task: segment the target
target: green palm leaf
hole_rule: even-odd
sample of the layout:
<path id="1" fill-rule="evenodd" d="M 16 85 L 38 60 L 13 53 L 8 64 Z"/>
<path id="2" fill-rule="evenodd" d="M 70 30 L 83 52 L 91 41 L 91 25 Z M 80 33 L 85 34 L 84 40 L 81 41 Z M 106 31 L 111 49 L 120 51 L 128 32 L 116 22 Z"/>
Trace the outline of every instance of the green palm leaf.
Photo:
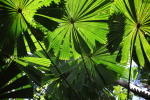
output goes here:
<path id="1" fill-rule="evenodd" d="M 106 36 L 108 29 L 107 22 L 106 24 L 108 17 L 108 8 L 110 4 L 110 0 L 96 0 L 98 1 L 90 0 L 68 0 L 65 7 L 66 8 L 61 8 L 66 10 L 64 12 L 62 11 L 62 18 L 59 18 L 51 16 L 52 15 L 59 11 L 58 10 L 58 8 L 53 8 L 53 10 L 45 10 L 49 13 L 51 14 L 47 15 L 37 14 L 36 15 L 44 17 L 57 22 L 58 23 L 60 23 L 58 27 L 53 32 L 49 34 L 48 40 L 50 43 L 49 47 L 47 48 L 48 52 L 50 49 L 54 49 L 55 54 L 57 57 L 58 55 L 60 59 L 70 59 L 70 53 L 72 53 L 74 57 L 75 56 L 77 55 L 76 51 L 79 53 L 81 53 L 80 48 L 82 48 L 85 52 L 89 53 L 93 48 L 95 45 L 95 40 L 96 40 L 103 44 L 106 42 Z M 35 15 L 35 20 L 38 20 L 36 21 L 41 22 L 40 19 L 39 21 Z M 48 8 L 48 9 L 52 9 L 52 8 Z M 60 13 L 61 11 L 62 10 L 59 10 Z M 45 25 L 45 27 L 49 27 L 47 26 Z M 51 23 L 48 24 L 51 25 Z"/>
<path id="2" fill-rule="evenodd" d="M 16 63 L 12 62 L 9 66 L 1 66 L 0 71 L 0 88 L 1 86 L 0 91 L 0 99 L 13 98 L 33 98 L 33 89 L 30 84 L 29 78 L 25 75 L 24 76 L 22 72 L 19 68 Z"/>
<path id="3" fill-rule="evenodd" d="M 47 67 L 51 66 L 50 65 L 50 60 L 45 58 L 41 58 L 31 57 L 23 57 L 25 58 L 20 58 L 20 60 L 22 60 L 26 62 L 30 65 L 33 65 L 31 64 L 36 65 Z"/>
<path id="4" fill-rule="evenodd" d="M 48 81 L 46 80 L 49 80 L 51 75 L 49 76 L 50 67 L 49 69 L 49 67 L 51 63 L 49 59 L 47 59 L 45 53 L 44 53 L 41 51 L 37 51 L 33 54 L 28 55 L 28 57 L 17 58 L 13 58 L 13 61 L 17 62 L 22 71 L 24 71 L 34 82 L 35 83 L 39 86 L 43 86 L 41 85 L 44 84 Z M 49 77 L 47 77 L 48 75 Z"/>
<path id="5" fill-rule="evenodd" d="M 149 11 L 150 13 L 150 7 L 149 0 L 143 0 L 139 1 L 135 0 L 115 0 L 114 5 L 115 3 L 115 8 L 113 5 L 113 9 L 120 13 L 124 14 L 125 18 L 125 26 L 121 26 L 124 27 L 124 30 L 118 29 L 113 26 L 114 24 L 110 27 L 117 30 L 115 32 L 115 30 L 113 31 L 115 35 L 122 34 L 124 35 L 118 39 L 123 38 L 121 45 L 121 49 L 119 53 L 118 58 L 121 57 L 120 62 L 123 63 L 127 62 L 130 54 L 131 57 L 134 50 L 135 52 L 133 53 L 135 53 L 138 59 L 139 64 L 142 66 L 146 65 L 145 64 L 145 61 L 147 58 L 149 62 L 150 60 L 150 45 L 148 42 L 147 37 L 149 37 L 150 35 L 149 30 L 150 32 L 150 26 L 149 28 L 150 22 L 150 16 Z M 120 21 L 119 24 L 120 26 L 123 25 L 124 21 Z M 118 40 L 117 38 L 116 43 L 113 39 L 114 44 L 118 44 Z M 119 33 L 119 31 L 122 32 L 124 33 Z M 114 48 L 116 49 L 118 46 Z M 146 58 L 145 56 L 146 54 Z"/>
<path id="6" fill-rule="evenodd" d="M 105 87 L 103 86 L 109 85 L 114 82 L 117 78 L 117 76 L 122 74 L 124 70 L 124 68 L 116 63 L 114 58 L 117 56 L 115 54 L 111 56 L 105 47 L 107 46 L 104 46 L 100 48 L 95 50 L 91 54 L 83 53 L 83 59 L 80 58 L 76 60 L 72 60 L 64 62 L 59 62 L 58 67 L 61 72 L 63 72 L 63 74 L 66 78 L 69 83 L 72 84 L 75 89 L 79 91 L 79 95 L 80 93 L 80 91 L 84 91 L 84 90 L 87 85 L 87 91 L 90 92 L 92 91 L 93 92 L 92 86 L 90 82 L 91 79 L 92 83 L 93 85 L 94 83 L 94 88 L 98 91 L 102 90 Z M 54 81 L 55 84 L 56 81 L 59 82 L 60 87 L 62 86 L 66 86 L 68 87 L 64 81 L 60 78 L 60 74 L 57 71 L 52 65 L 50 68 L 55 77 L 58 78 L 58 79 Z M 54 85 L 53 84 L 53 82 L 50 84 L 51 90 L 50 89 L 51 93 L 53 89 L 52 89 L 51 85 Z M 88 71 L 87 73 L 85 66 L 87 67 Z M 88 75 L 89 73 L 90 77 L 89 79 Z M 85 94 L 87 98 L 87 94 L 85 92 Z M 55 91 L 56 93 L 55 89 L 53 92 Z M 83 60 L 84 58 L 84 62 Z M 116 74 L 117 73 L 119 74 Z"/>
<path id="7" fill-rule="evenodd" d="M 0 0 L 0 14 L 1 12 L 0 19 L 0 48 L 6 54 L 10 55 L 14 54 L 14 50 L 16 52 L 17 50 L 17 55 L 18 57 L 22 57 L 27 55 L 27 52 L 34 52 L 36 49 L 36 45 L 35 47 L 34 41 L 32 37 L 29 36 L 33 34 L 36 39 L 41 41 L 43 39 L 44 35 L 40 30 L 37 30 L 37 29 L 30 26 L 31 25 L 35 27 L 35 23 L 32 18 L 36 11 L 36 9 L 44 5 L 48 5 L 52 2 L 49 0 L 44 1 L 40 0 Z M 26 47 L 27 45 L 29 48 L 28 50 Z M 28 24 L 30 23 L 30 25 Z"/>

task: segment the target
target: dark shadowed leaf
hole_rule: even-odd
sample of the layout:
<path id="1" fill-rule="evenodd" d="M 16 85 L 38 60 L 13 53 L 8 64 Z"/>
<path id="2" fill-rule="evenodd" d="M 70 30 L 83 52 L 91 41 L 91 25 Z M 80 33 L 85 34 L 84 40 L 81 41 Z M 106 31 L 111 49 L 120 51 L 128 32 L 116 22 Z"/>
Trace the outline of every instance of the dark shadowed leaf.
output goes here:
<path id="1" fill-rule="evenodd" d="M 5 66 L 1 67 L 0 74 L 0 88 L 1 86 L 0 91 L 0 99 L 9 98 L 32 98 L 33 96 L 33 89 L 30 84 L 30 82 L 27 76 L 25 74 L 24 76 L 22 72 L 19 68 L 13 61 L 9 66 Z"/>

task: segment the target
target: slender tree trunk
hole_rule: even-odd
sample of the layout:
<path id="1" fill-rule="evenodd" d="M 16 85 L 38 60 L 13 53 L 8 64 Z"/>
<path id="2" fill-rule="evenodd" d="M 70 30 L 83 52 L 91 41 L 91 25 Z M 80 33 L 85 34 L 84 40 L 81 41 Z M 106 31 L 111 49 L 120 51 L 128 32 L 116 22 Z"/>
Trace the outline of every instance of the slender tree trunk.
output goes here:
<path id="1" fill-rule="evenodd" d="M 136 86 L 130 83 L 130 85 L 129 90 L 135 94 L 146 99 L 150 100 L 150 92 L 143 90 Z M 121 79 L 120 79 L 115 82 L 119 85 L 120 85 L 125 88 L 128 89 L 128 82 Z"/>

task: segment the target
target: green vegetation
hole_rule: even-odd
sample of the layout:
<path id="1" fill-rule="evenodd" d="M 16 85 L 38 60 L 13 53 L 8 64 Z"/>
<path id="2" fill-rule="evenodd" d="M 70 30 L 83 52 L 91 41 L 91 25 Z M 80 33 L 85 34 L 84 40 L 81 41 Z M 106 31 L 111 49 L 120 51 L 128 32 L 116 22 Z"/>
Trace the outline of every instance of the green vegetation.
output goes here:
<path id="1" fill-rule="evenodd" d="M 150 98 L 148 94 L 139 95 L 136 91 L 132 91 L 129 86 L 124 88 L 122 84 L 116 85 L 116 80 L 121 79 L 131 82 L 138 79 L 141 80 L 142 86 L 150 84 L 149 74 L 150 68 L 150 0 L 0 0 L 0 99 L 7 99 L 12 98 L 21 100 L 27 98 L 41 100 L 116 100 L 132 99 L 133 95 L 141 96 L 145 98 Z M 132 62 L 136 62 L 137 67 L 132 66 Z M 142 72 L 144 73 L 137 73 Z"/>

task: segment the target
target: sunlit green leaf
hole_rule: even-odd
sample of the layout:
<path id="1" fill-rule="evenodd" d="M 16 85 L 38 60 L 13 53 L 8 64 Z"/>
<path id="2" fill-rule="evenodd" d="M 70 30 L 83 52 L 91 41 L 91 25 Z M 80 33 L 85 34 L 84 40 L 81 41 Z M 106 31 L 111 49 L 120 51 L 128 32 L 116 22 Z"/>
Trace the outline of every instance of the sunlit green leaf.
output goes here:
<path id="1" fill-rule="evenodd" d="M 124 34 L 123 35 L 122 37 L 118 38 L 116 42 L 114 40 L 114 44 L 117 44 L 120 38 L 122 38 L 121 48 L 120 55 L 118 56 L 118 60 L 120 57 L 120 62 L 123 63 L 127 62 L 130 56 L 131 58 L 132 56 L 132 54 L 135 53 L 138 59 L 139 64 L 142 66 L 146 65 L 145 64 L 145 62 L 148 58 L 148 61 L 150 61 L 150 45 L 146 37 L 147 35 L 149 38 L 150 34 L 149 32 L 150 28 L 149 26 L 150 22 L 150 13 L 149 15 L 150 9 L 150 5 L 149 0 L 139 0 L 141 1 L 133 0 L 115 0 L 115 4 L 114 2 L 115 8 L 113 5 L 113 9 L 117 11 L 116 12 L 124 14 L 125 18 L 123 21 L 120 20 L 120 25 L 122 25 L 121 23 L 124 23 L 125 20 L 125 25 L 123 29 L 121 28 L 122 29 L 115 27 L 116 31 L 112 31 L 117 35 L 118 34 L 124 30 L 124 32 L 120 34 Z M 115 39 L 115 37 L 111 38 L 114 39 Z M 112 28 L 113 26 L 109 27 Z M 147 56 L 142 56 L 145 55 Z M 117 48 L 116 46 L 115 48 Z M 135 51 L 137 52 L 134 52 Z"/>
<path id="2" fill-rule="evenodd" d="M 48 40 L 49 40 L 50 44 L 48 48 L 48 50 L 52 49 L 53 47 L 56 56 L 59 56 L 60 59 L 65 59 L 63 60 L 70 59 L 70 53 L 75 51 L 73 50 L 76 50 L 80 55 L 81 51 L 80 49 L 83 49 L 84 51 L 89 53 L 93 48 L 95 45 L 95 40 L 96 40 L 103 44 L 106 43 L 106 35 L 108 30 L 107 21 L 109 15 L 108 14 L 108 8 L 110 5 L 110 0 L 96 0 L 98 1 L 90 0 L 68 0 L 65 7 L 65 13 L 63 10 L 62 13 L 64 15 L 59 15 L 63 17 L 61 18 L 56 18 L 50 15 L 46 16 L 47 15 L 37 14 L 36 13 L 35 20 L 37 20 L 39 22 L 36 16 L 42 16 L 49 19 L 50 20 L 56 21 L 60 25 L 53 32 L 49 34 L 50 36 Z M 51 14 L 55 13 L 55 8 L 52 12 L 52 8 L 48 8 L 47 12 L 49 12 L 51 11 Z M 48 27 L 47 25 L 44 27 Z M 77 55 L 74 53 L 73 53 L 73 54 Z M 68 40 L 68 44 L 67 42 Z"/>

